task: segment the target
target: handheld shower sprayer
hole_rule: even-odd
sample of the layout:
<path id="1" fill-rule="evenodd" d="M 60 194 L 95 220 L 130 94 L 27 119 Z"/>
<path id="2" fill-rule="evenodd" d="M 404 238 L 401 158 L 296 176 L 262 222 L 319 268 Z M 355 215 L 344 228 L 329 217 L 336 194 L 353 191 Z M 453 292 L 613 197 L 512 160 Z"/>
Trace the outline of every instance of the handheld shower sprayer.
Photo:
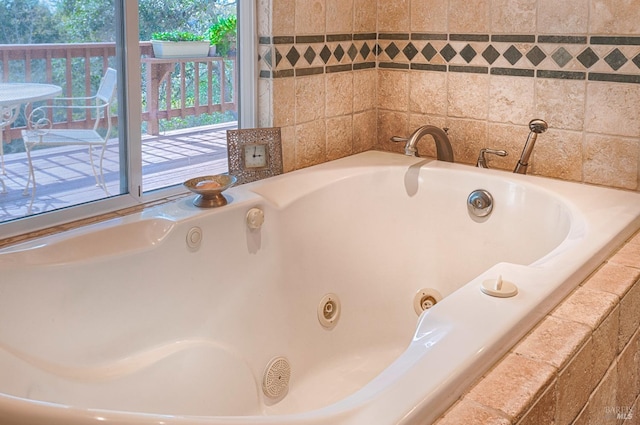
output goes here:
<path id="1" fill-rule="evenodd" d="M 538 134 L 544 133 L 548 129 L 548 125 L 543 119 L 532 119 L 529 124 L 530 132 L 524 147 L 520 158 L 514 170 L 514 173 L 526 174 L 530 157 L 533 151 Z"/>

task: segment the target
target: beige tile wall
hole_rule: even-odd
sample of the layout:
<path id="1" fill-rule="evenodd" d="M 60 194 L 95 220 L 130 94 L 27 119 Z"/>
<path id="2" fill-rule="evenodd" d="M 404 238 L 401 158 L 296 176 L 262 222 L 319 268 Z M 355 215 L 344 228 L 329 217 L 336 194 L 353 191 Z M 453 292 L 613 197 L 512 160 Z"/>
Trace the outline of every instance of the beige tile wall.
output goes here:
<path id="1" fill-rule="evenodd" d="M 295 170 L 367 150 L 373 147 L 377 138 L 376 113 L 376 68 L 329 73 L 317 59 L 313 65 L 319 65 L 320 72 L 307 75 L 295 72 L 291 76 L 261 77 L 259 84 L 259 123 L 261 127 L 275 126 L 282 127 L 283 159 L 285 171 Z M 263 37 L 322 35 L 376 33 L 376 3 L 366 0 L 262 0 L 258 2 L 259 35 Z M 333 58 L 330 65 L 340 65 Z"/>
<path id="2" fill-rule="evenodd" d="M 380 69 L 378 73 L 378 149 L 397 150 L 388 140 L 390 134 L 407 134 L 420 124 L 435 123 L 449 128 L 457 162 L 475 164 L 479 148 L 486 147 L 506 149 L 510 155 L 505 158 L 489 157 L 490 167 L 513 170 L 529 132 L 527 124 L 531 118 L 542 118 L 549 122 L 550 131 L 540 136 L 529 170 L 533 174 L 634 190 L 639 190 L 640 160 L 640 84 L 583 80 L 495 75 L 491 73 L 443 72 L 408 69 Z M 640 36 L 640 8 L 636 3 L 622 0 L 493 0 L 412 0 L 408 1 L 378 0 L 379 17 L 378 32 L 506 35 L 519 34 L 589 37 L 595 35 Z M 638 48 L 636 39 L 633 46 L 625 45 L 617 47 L 630 57 L 618 72 L 638 74 L 638 67 L 631 62 Z M 595 46 L 593 50 L 602 58 L 590 71 L 612 72 L 603 59 L 617 46 Z M 582 66 L 574 59 L 557 71 L 575 71 Z M 383 53 L 379 59 L 397 63 L 407 62 L 400 54 L 391 60 Z M 566 49 L 575 57 L 584 47 L 569 44 Z M 536 68 L 524 59 L 516 64 L 518 68 Z M 431 42 L 438 49 L 446 44 L 447 40 Z M 450 63 L 467 65 L 458 55 Z M 509 66 L 501 56 L 494 65 Z M 431 146 L 418 147 L 422 152 L 431 153 Z M 471 65 L 481 61 L 480 50 Z M 458 53 L 466 42 L 457 45 Z M 552 63 L 548 56 L 543 66 Z M 522 52 L 530 48 L 520 44 Z"/>
<path id="3" fill-rule="evenodd" d="M 429 71 L 409 68 L 409 61 L 401 53 L 392 58 L 384 49 L 390 42 L 379 40 L 382 51 L 377 60 L 404 65 L 405 69 L 378 68 L 331 72 L 324 66 L 345 64 L 332 57 L 326 65 L 317 58 L 312 65 L 318 73 L 289 68 L 289 73 L 260 78 L 259 88 L 260 126 L 282 126 L 285 170 L 290 171 L 372 148 L 401 151 L 401 147 L 388 141 L 391 135 L 407 135 L 420 124 L 429 123 L 449 128 L 457 162 L 474 164 L 481 147 L 505 148 L 509 153 L 507 158 L 489 157 L 490 167 L 513 170 L 529 131 L 526 123 L 534 117 L 544 118 L 550 125 L 549 131 L 540 137 L 529 168 L 531 174 L 635 190 L 640 189 L 640 84 L 601 81 L 495 75 L 491 71 L 480 73 Z M 259 0 L 259 33 L 263 37 L 288 37 L 297 43 L 297 36 L 328 36 L 338 34 L 440 34 L 566 36 L 588 38 L 593 35 L 640 36 L 638 7 L 631 7 L 624 0 L 569 0 L 561 2 L 546 0 L 473 0 L 377 0 Z M 561 46 L 548 43 L 542 65 L 558 72 L 577 72 L 582 66 L 575 58 L 585 46 L 563 45 L 574 58 L 561 68 L 549 56 Z M 639 69 L 631 60 L 638 50 L 637 41 L 629 45 L 617 46 L 629 59 L 617 72 L 640 75 Z M 591 45 L 600 58 L 590 71 L 606 73 L 612 70 L 603 60 L 616 46 Z M 458 54 L 448 65 L 482 65 L 482 43 L 468 42 L 479 54 L 467 64 Z M 438 51 L 450 42 L 460 52 L 466 41 L 432 40 Z M 429 141 L 422 141 L 418 148 L 424 155 L 433 155 L 434 150 Z M 535 72 L 535 66 L 523 59 L 514 67 Z M 501 55 L 492 67 L 512 67 Z M 428 63 L 448 66 L 439 54 Z M 515 43 L 524 54 L 534 43 Z M 427 43 L 413 41 L 419 49 Z M 314 45 L 319 52 L 323 41 Z M 508 42 L 501 47 L 503 54 Z"/>

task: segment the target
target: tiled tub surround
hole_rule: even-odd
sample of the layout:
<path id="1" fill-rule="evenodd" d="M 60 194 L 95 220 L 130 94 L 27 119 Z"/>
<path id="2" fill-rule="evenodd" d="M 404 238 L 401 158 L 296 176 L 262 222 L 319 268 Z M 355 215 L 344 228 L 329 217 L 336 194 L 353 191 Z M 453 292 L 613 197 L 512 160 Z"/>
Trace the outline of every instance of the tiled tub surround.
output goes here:
<path id="1" fill-rule="evenodd" d="M 283 161 L 285 172 L 298 169 L 374 148 L 377 138 L 377 114 L 376 91 L 377 80 L 376 57 L 372 50 L 377 38 L 377 4 L 373 0 L 258 0 L 259 70 L 259 126 L 278 126 L 282 128 Z"/>
<path id="2" fill-rule="evenodd" d="M 527 124 L 531 118 L 544 118 L 549 124 L 550 130 L 539 137 L 531 162 L 530 173 L 563 179 L 638 190 L 640 147 L 640 31 L 640 10 L 635 2 L 623 0 L 518 0 L 470 0 L 378 0 L 378 42 L 380 46 L 378 60 L 378 147 L 393 150 L 402 148 L 387 142 L 390 135 L 409 131 L 426 122 L 449 128 L 457 162 L 474 164 L 481 147 L 503 148 L 510 154 L 504 158 L 489 156 L 490 167 L 513 170 L 528 134 Z M 426 142 L 423 151 L 430 154 L 432 147 Z"/>
<path id="3" fill-rule="evenodd" d="M 316 62 L 322 62 L 325 50 L 319 49 L 317 55 L 311 46 L 305 44 L 306 48 L 296 62 L 312 61 L 308 68 L 295 70 L 291 68 L 281 71 L 261 71 L 262 77 L 259 84 L 260 126 L 281 126 L 284 169 L 289 171 L 306 167 L 346 156 L 373 148 L 377 138 L 376 109 L 376 84 L 377 72 L 374 61 L 361 62 L 347 65 L 334 63 L 329 59 L 326 66 L 316 66 Z M 290 48 L 288 62 L 297 50 Z M 279 52 L 276 48 L 266 47 L 268 52 Z M 336 62 L 335 55 L 331 52 L 331 57 Z M 345 52 L 343 58 L 350 58 Z"/>
<path id="4" fill-rule="evenodd" d="M 527 122 L 535 116 L 549 121 L 550 130 L 539 138 L 528 172 L 556 178 L 638 190 L 640 151 L 640 29 L 640 8 L 627 0 L 569 0 L 561 2 L 549 0 L 496 1 L 464 0 L 377 0 L 259 0 L 261 94 L 260 99 L 261 125 L 280 125 L 284 126 L 285 168 L 290 170 L 325 161 L 332 157 L 360 151 L 370 145 L 355 138 L 364 130 L 376 137 L 375 148 L 398 151 L 402 148 L 387 141 L 391 135 L 408 134 L 424 122 L 449 128 L 457 162 L 474 164 L 481 147 L 505 148 L 511 154 L 505 158 L 489 157 L 489 166 L 508 170 L 513 169 L 528 133 Z M 354 97 L 353 112 L 332 117 L 323 107 L 336 94 L 328 89 L 330 74 L 351 74 Z M 365 88 L 354 81 L 364 66 L 374 78 Z M 316 96 L 313 117 L 306 116 L 303 97 Z M 297 86 L 320 87 L 300 95 L 292 88 Z M 433 156 L 431 143 L 421 142 L 420 151 Z M 367 108 L 359 111 L 355 105 L 366 98 Z"/>
<path id="5" fill-rule="evenodd" d="M 585 281 L 517 345 L 437 421 L 435 425 L 472 425 L 503 424 L 535 425 L 548 424 L 562 425 L 567 424 L 579 425 L 640 424 L 640 279 L 640 234 L 637 234 Z"/>
<path id="6" fill-rule="evenodd" d="M 261 75 L 271 89 L 273 122 L 287 127 L 298 151 L 290 153 L 290 169 L 300 168 L 370 148 L 366 141 L 353 139 L 364 131 L 374 136 L 371 126 L 376 124 L 377 148 L 400 151 L 402 147 L 388 141 L 391 135 L 406 135 L 424 122 L 449 127 L 457 162 L 473 164 L 481 147 L 504 148 L 511 154 L 505 158 L 489 157 L 490 166 L 512 170 L 528 133 L 527 122 L 535 116 L 549 121 L 550 131 L 539 138 L 530 169 L 532 174 L 638 190 L 640 150 L 638 140 L 640 121 L 636 105 L 640 104 L 640 37 L 399 33 L 264 37 L 261 41 Z M 424 155 L 434 156 L 434 147 L 424 141 L 419 148 Z M 303 140 L 314 132 L 321 132 L 313 148 Z M 322 151 L 321 141 L 327 144 Z"/>
<path id="7" fill-rule="evenodd" d="M 516 39 L 535 38 L 536 43 L 494 42 L 508 37 L 483 36 L 486 42 L 452 41 L 473 36 L 449 34 L 447 40 L 410 41 L 386 40 L 386 46 L 380 56 L 378 80 L 378 147 L 391 150 L 402 149 L 388 141 L 393 134 L 406 134 L 426 122 L 449 128 L 457 162 L 474 164 L 480 149 L 484 147 L 507 150 L 510 155 L 504 158 L 489 156 L 490 167 L 512 170 L 519 156 L 529 131 L 527 125 L 531 118 L 543 118 L 549 123 L 550 130 L 539 137 L 531 162 L 530 172 L 538 175 L 637 190 L 639 173 L 640 97 L 639 38 L 623 38 L 634 46 L 595 45 L 605 38 L 590 37 L 590 44 L 550 44 L 541 36 L 522 36 Z M 382 60 L 382 56 L 389 60 L 387 49 L 403 47 L 392 62 Z M 415 46 L 422 48 L 410 62 L 405 51 L 414 52 Z M 615 73 L 613 67 L 622 63 L 622 49 L 628 62 Z M 426 143 L 422 151 L 433 156 L 433 147 Z M 559 41 L 566 41 L 567 37 L 555 37 Z M 574 37 L 582 42 L 587 37 Z M 612 55 L 620 59 L 614 63 Z M 424 55 L 426 49 L 429 62 Z"/>

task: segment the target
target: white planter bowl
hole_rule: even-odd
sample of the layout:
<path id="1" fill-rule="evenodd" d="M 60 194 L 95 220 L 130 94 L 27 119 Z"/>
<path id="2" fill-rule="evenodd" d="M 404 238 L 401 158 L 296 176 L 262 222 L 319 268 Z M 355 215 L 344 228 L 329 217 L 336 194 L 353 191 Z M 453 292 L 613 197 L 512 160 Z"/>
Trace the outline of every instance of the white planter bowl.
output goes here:
<path id="1" fill-rule="evenodd" d="M 197 57 L 207 57 L 209 52 L 209 41 L 168 41 L 152 40 L 153 51 L 156 58 L 174 58 Z"/>

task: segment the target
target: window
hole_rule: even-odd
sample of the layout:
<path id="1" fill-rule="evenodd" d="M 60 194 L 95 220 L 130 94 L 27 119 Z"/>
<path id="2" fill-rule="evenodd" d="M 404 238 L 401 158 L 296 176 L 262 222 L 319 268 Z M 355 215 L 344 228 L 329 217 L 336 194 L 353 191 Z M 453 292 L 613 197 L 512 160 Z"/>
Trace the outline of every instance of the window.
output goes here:
<path id="1" fill-rule="evenodd" d="M 150 0 L 105 2 L 100 0 L 69 0 L 58 2 L 31 0 L 23 2 L 3 2 L 0 6 L 0 19 L 14 26 L 0 35 L 0 107 L 2 114 L 2 159 L 6 174 L 0 175 L 6 191 L 0 195 L 0 224 L 3 236 L 20 233 L 146 201 L 173 192 L 183 191 L 181 183 L 192 176 L 226 171 L 226 129 L 237 128 L 239 117 L 247 127 L 253 124 L 252 109 L 241 104 L 239 94 L 250 100 L 255 94 L 255 76 L 253 72 L 239 73 L 239 61 L 246 70 L 254 70 L 253 22 L 255 13 L 251 8 L 238 10 L 235 1 L 181 0 Z M 154 54 L 151 40 L 156 33 L 191 33 L 209 38 L 210 28 L 231 39 L 217 42 L 217 53 L 198 58 L 190 56 L 161 58 Z M 113 98 L 83 99 L 97 95 L 110 68 L 117 75 L 118 87 Z M 27 99 L 9 91 L 24 93 L 27 87 L 50 91 Z M 58 106 L 59 97 L 74 98 L 77 108 L 64 109 Z M 246 43 L 236 50 L 235 24 L 239 21 L 240 36 Z M 94 122 L 98 117 L 101 121 L 94 132 Z M 29 34 L 20 38 L 9 34 Z"/>
<path id="2" fill-rule="evenodd" d="M 100 15 L 116 16 L 113 4 L 106 6 L 99 2 L 87 2 L 87 9 L 80 15 L 71 2 L 48 3 L 33 0 L 18 2 L 1 2 L 0 7 L 1 22 L 10 26 L 0 33 L 0 54 L 2 58 L 2 79 L 0 83 L 0 99 L 2 138 L 0 157 L 4 193 L 0 194 L 0 221 L 5 222 L 115 196 L 122 194 L 120 147 L 122 143 L 122 123 L 117 119 L 122 115 L 115 84 L 119 71 L 116 56 L 118 34 L 114 25 L 104 21 Z M 112 81 L 106 86 L 105 76 Z"/>
<path id="3" fill-rule="evenodd" d="M 142 67 L 142 190 L 146 192 L 181 183 L 190 177 L 227 172 L 226 130 L 237 128 L 238 111 L 237 86 L 238 73 L 236 40 L 237 8 L 235 2 L 188 1 L 166 1 L 163 9 L 141 0 L 139 14 L 140 39 L 152 42 L 143 42 Z"/>

